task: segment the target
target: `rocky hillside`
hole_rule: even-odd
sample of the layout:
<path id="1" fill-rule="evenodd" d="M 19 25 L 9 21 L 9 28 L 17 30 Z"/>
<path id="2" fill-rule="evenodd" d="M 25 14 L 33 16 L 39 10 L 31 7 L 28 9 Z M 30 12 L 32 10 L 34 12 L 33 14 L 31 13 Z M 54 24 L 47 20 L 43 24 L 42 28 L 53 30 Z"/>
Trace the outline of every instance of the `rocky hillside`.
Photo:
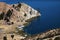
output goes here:
<path id="1" fill-rule="evenodd" d="M 14 4 L 10 5 L 3 2 L 0 2 L 0 24 L 6 26 L 17 26 L 15 27 L 23 25 L 26 23 L 28 23 L 26 20 L 39 16 L 40 16 L 40 13 L 36 10 L 35 10 L 31 7 L 24 3 Z"/>
<path id="2" fill-rule="evenodd" d="M 36 10 L 24 3 L 12 4 L 10 5 L 3 2 L 0 2 L 0 40 L 6 39 L 4 40 L 8 39 L 6 40 L 60 40 L 60 27 L 59 29 L 55 29 L 51 30 L 38 34 L 34 35 L 36 34 L 32 35 L 28 35 L 24 33 L 23 28 L 25 25 L 24 24 L 30 23 L 28 21 L 36 17 L 41 16 L 41 13 L 40 15 L 39 11 Z"/>
<path id="3" fill-rule="evenodd" d="M 42 15 L 39 13 L 39 11 L 36 10 L 31 7 L 28 5 L 24 3 L 12 4 L 11 5 L 6 3 L 8 3 L 0 2 L 0 34 L 3 34 L 0 36 L 0 40 L 2 40 L 4 36 L 4 35 L 7 35 L 8 40 L 11 39 L 10 36 L 8 36 L 8 35 L 11 35 L 12 32 L 15 35 L 15 38 L 17 38 L 17 40 L 20 40 L 20 38 L 24 38 L 22 35 L 22 34 L 24 34 L 22 31 L 23 30 L 23 28 L 25 26 L 25 24 L 27 24 L 29 20 L 31 20 L 31 19 Z M 16 36 L 18 33 L 20 36 Z M 18 31 L 18 30 L 20 30 Z M 21 37 L 19 38 L 19 37 Z"/>
<path id="4" fill-rule="evenodd" d="M 31 36 L 26 38 L 26 40 L 60 40 L 60 27 L 59 29 L 55 29 L 44 32 L 39 34 L 33 35 Z"/>

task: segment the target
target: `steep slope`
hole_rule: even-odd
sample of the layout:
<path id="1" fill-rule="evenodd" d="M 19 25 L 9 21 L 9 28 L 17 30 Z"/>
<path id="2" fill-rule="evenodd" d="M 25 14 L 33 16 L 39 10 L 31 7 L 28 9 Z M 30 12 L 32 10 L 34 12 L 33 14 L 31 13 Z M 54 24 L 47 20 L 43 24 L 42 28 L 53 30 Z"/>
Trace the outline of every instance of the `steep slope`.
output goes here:
<path id="1" fill-rule="evenodd" d="M 0 40 L 2 40 L 3 37 L 4 37 L 4 35 L 7 35 L 8 36 L 8 40 L 11 39 L 10 36 L 8 36 L 8 35 L 11 35 L 12 32 L 15 35 L 15 38 L 17 34 L 20 34 L 17 36 L 18 39 L 17 40 L 19 39 L 20 40 L 20 38 L 19 37 L 26 38 L 22 36 L 21 34 L 25 34 L 22 32 L 23 31 L 23 28 L 25 25 L 23 25 L 28 23 L 27 21 L 30 20 L 31 18 L 37 17 L 37 16 L 41 16 L 40 13 L 38 11 L 29 6 L 27 4 L 24 3 L 19 3 L 19 4 L 12 4 L 12 5 L 10 5 L 3 2 L 0 2 L 0 34 L 2 34 L 2 36 L 0 37 Z M 19 33 L 18 33 L 18 30 L 19 30 Z M 17 28 L 19 29 L 17 30 Z M 20 35 L 20 36 L 19 36 Z"/>

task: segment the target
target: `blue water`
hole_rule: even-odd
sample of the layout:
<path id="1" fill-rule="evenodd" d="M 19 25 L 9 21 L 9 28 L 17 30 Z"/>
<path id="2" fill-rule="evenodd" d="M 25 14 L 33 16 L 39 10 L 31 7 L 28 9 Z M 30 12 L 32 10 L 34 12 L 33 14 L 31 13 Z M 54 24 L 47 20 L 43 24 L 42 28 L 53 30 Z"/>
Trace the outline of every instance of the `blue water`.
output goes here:
<path id="1" fill-rule="evenodd" d="M 54 1 L 53 2 L 51 1 L 37 1 L 33 2 L 27 2 L 27 4 L 31 5 L 33 8 L 40 9 L 41 17 L 40 17 L 36 20 L 32 21 L 32 23 L 27 27 L 25 31 L 27 31 L 27 33 L 33 34 L 42 33 L 40 32 L 45 32 L 45 31 L 57 28 L 60 28 L 60 2 L 56 1 L 58 2 Z"/>
<path id="2" fill-rule="evenodd" d="M 51 29 L 60 28 L 60 1 L 22 1 L 22 2 L 26 3 L 35 9 L 40 10 L 41 16 L 42 17 L 39 17 L 35 20 L 32 21 L 31 24 L 30 24 L 26 27 L 25 32 L 31 34 L 35 34 L 39 33 L 44 32 Z M 12 0 L 8 2 L 7 0 L 3 1 L 10 4 L 15 3 L 19 2 L 18 1 L 13 1 Z M 21 2 L 20 0 L 19 3 L 20 2 Z M 0 0 L 0 1 L 1 1 L 2 0 Z"/>

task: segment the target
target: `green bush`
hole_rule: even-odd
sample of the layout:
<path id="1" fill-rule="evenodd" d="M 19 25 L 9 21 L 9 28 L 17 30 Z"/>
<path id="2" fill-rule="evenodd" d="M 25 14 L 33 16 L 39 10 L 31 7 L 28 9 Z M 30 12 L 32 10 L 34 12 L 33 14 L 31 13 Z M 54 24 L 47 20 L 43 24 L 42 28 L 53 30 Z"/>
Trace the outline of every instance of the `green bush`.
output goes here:
<path id="1" fill-rule="evenodd" d="M 11 10 L 8 10 L 7 14 L 5 15 L 8 17 L 10 17 L 12 14 Z"/>
<path id="2" fill-rule="evenodd" d="M 20 4 L 19 2 L 18 7 L 21 8 L 21 3 Z"/>
<path id="3" fill-rule="evenodd" d="M 4 16 L 4 12 L 0 14 L 0 20 L 2 20 Z"/>
<path id="4" fill-rule="evenodd" d="M 24 16 L 26 17 L 27 15 L 25 12 Z"/>

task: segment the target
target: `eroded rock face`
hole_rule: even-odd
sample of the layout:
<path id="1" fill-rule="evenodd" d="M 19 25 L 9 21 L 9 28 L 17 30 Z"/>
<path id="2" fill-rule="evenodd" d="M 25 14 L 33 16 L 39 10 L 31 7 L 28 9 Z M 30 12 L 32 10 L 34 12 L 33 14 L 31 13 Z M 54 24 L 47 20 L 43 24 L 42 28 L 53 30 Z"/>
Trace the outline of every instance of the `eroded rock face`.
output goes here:
<path id="1" fill-rule="evenodd" d="M 34 40 L 32 39 L 37 40 L 60 40 L 60 31 L 59 33 L 60 29 L 59 27 L 59 29 L 55 29 L 47 31 L 43 33 L 39 34 L 33 36 L 33 35 L 29 37 L 26 38 L 26 40 Z"/>

